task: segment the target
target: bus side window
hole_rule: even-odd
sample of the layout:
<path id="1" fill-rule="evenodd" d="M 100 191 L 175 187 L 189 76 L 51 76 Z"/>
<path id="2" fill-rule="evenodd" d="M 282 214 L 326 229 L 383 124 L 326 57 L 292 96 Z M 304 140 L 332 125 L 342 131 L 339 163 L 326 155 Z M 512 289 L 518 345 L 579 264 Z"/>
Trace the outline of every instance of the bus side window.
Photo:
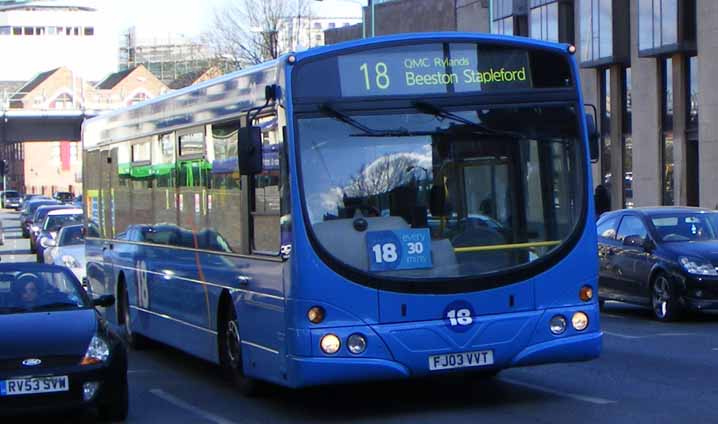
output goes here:
<path id="1" fill-rule="evenodd" d="M 254 124 L 262 128 L 262 172 L 253 176 L 253 188 L 251 213 L 252 225 L 252 250 L 258 252 L 275 253 L 279 252 L 280 238 L 280 155 L 282 142 L 277 124 L 276 116 L 269 116 L 258 119 Z"/>

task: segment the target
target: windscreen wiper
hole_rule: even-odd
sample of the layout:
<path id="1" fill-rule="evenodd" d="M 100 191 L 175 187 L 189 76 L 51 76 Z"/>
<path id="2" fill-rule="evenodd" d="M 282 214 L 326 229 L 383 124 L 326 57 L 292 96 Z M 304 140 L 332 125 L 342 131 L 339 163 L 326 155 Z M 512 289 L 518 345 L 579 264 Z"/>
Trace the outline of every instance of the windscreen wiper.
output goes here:
<path id="1" fill-rule="evenodd" d="M 506 136 L 514 138 L 525 138 L 525 136 L 518 133 L 507 131 L 494 129 L 443 109 L 431 103 L 421 101 L 417 101 L 412 103 L 417 110 L 422 113 L 435 116 L 441 118 L 448 119 L 465 125 L 474 129 L 479 133 L 483 135 L 491 135 Z"/>
<path id="2" fill-rule="evenodd" d="M 319 111 L 323 114 L 345 123 L 363 132 L 360 134 L 352 134 L 351 136 L 385 137 L 429 136 L 437 134 L 435 133 L 437 132 L 425 131 L 414 132 L 404 128 L 383 130 L 373 129 L 357 121 L 351 117 L 335 109 L 328 104 L 324 104 L 319 107 Z"/>

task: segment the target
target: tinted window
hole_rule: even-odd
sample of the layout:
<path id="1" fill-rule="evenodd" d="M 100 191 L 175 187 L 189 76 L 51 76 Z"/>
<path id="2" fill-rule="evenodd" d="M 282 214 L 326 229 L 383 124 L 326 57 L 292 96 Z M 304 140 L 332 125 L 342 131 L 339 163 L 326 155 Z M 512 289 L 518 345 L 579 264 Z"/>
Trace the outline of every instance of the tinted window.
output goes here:
<path id="1" fill-rule="evenodd" d="M 650 219 L 660 240 L 669 242 L 672 241 L 701 241 L 714 240 L 718 239 L 718 214 L 714 213 L 694 213 L 690 214 L 683 214 L 655 216 Z"/>
<path id="2" fill-rule="evenodd" d="M 62 229 L 59 239 L 59 246 L 79 245 L 84 243 L 84 236 L 82 232 L 83 227 L 78 225 L 76 226 L 67 226 Z"/>
<path id="3" fill-rule="evenodd" d="M 615 238 L 616 232 L 616 226 L 618 218 L 614 216 L 613 218 L 609 218 L 605 220 L 597 225 L 597 236 L 605 238 Z"/>
<path id="4" fill-rule="evenodd" d="M 621 241 L 628 236 L 639 236 L 645 239 L 647 236 L 647 231 L 642 221 L 639 217 L 630 215 L 624 217 L 619 227 L 617 234 L 617 239 Z"/>

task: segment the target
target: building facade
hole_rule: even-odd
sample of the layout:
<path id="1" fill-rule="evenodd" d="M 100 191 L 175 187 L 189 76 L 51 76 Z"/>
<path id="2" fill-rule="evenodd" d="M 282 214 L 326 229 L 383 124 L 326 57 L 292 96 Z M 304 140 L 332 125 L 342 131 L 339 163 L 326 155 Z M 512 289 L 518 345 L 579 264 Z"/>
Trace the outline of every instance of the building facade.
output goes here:
<path id="1" fill-rule="evenodd" d="M 41 73 L 26 83 L 2 105 L 4 109 L 16 109 L 39 111 L 68 110 L 85 110 L 93 113 L 128 106 L 160 95 L 168 91 L 168 87 L 143 66 L 137 67 L 111 74 L 95 85 L 76 76 L 70 69 L 62 67 Z M 7 187 L 26 193 L 34 193 L 50 195 L 58 191 L 68 191 L 78 194 L 82 189 L 82 152 L 80 141 L 67 141 L 50 142 L 18 142 L 0 144 L 0 159 L 8 160 Z"/>
<path id="2" fill-rule="evenodd" d="M 710 0 L 395 0 L 374 6 L 374 24 L 377 35 L 401 32 L 451 30 L 485 32 L 528 37 L 576 45 L 585 101 L 596 106 L 601 137 L 601 159 L 593 166 L 594 184 L 604 184 L 610 191 L 612 208 L 661 205 L 690 205 L 714 208 L 718 207 L 718 141 L 718 121 L 712 118 L 718 111 L 718 100 L 713 93 L 712 77 L 718 69 L 718 2 Z M 358 37 L 356 27 L 326 33 L 328 42 L 337 42 Z M 364 10 L 364 18 L 368 21 L 372 19 L 370 10 Z"/>
<path id="3" fill-rule="evenodd" d="M 0 81 L 26 81 L 41 72 L 54 67 L 66 66 L 76 72 L 81 71 L 84 78 L 96 80 L 117 69 L 116 48 L 116 38 L 99 10 L 65 1 L 18 1 L 0 0 L 0 48 L 5 66 L 0 67 Z"/>
<path id="4" fill-rule="evenodd" d="M 295 51 L 325 45 L 325 31 L 337 28 L 346 28 L 361 22 L 361 7 L 357 2 L 337 1 L 330 3 L 317 3 L 309 2 L 306 8 L 306 13 L 300 13 L 296 16 L 287 17 L 281 20 L 278 25 L 277 44 L 278 52 Z"/>

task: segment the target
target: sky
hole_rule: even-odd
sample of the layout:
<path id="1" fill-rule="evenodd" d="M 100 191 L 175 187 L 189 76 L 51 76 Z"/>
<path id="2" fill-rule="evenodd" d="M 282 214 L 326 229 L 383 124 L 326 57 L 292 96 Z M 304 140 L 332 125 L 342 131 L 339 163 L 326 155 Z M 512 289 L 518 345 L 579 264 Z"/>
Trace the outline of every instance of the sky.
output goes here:
<path id="1" fill-rule="evenodd" d="M 137 28 L 137 37 L 161 37 L 170 34 L 183 34 L 191 37 L 199 35 L 211 25 L 214 9 L 220 10 L 226 4 L 234 0 L 78 0 L 84 3 L 106 10 L 110 21 L 119 31 L 133 25 Z M 360 6 L 366 1 L 360 0 L 324 0 L 320 3 L 314 1 L 315 12 L 347 15 L 360 16 Z"/>

